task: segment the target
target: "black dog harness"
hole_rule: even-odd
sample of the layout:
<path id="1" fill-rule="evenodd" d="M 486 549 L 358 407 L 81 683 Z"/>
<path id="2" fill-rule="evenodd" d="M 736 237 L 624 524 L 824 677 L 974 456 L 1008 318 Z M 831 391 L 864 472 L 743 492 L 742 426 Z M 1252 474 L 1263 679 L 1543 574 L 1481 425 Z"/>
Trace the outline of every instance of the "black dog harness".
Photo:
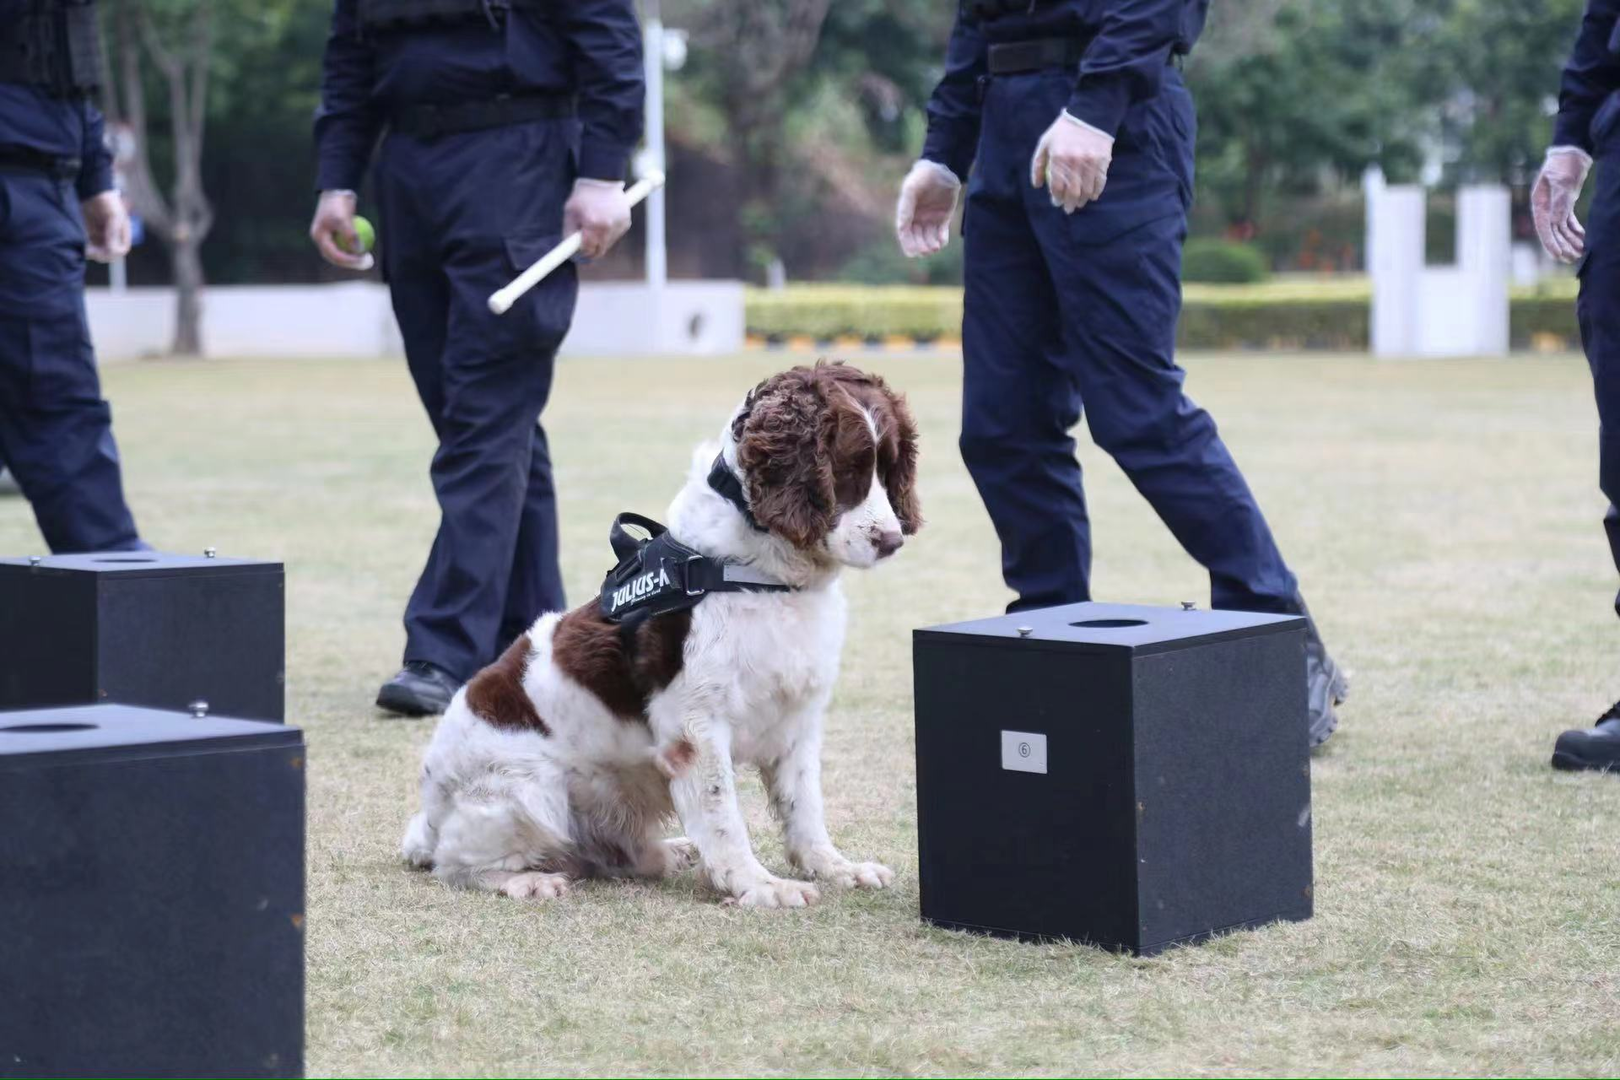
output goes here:
<path id="1" fill-rule="evenodd" d="M 793 592 L 793 587 L 746 565 L 710 558 L 676 541 L 663 525 L 638 514 L 622 513 L 615 518 L 609 539 L 619 563 L 605 577 L 599 598 L 602 616 L 631 630 L 646 618 L 694 607 L 710 592 Z"/>

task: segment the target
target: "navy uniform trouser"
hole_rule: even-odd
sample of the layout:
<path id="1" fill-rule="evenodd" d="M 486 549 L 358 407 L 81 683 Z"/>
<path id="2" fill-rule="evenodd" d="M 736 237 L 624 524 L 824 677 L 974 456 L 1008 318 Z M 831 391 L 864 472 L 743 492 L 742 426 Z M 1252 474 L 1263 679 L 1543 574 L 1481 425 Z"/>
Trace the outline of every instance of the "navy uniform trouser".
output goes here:
<path id="1" fill-rule="evenodd" d="M 1161 94 L 1130 109 L 1116 139 L 1105 192 L 1099 200 L 1068 216 L 1030 182 L 1030 163 L 1041 134 L 1058 117 L 1072 88 L 1072 72 L 1056 69 L 992 78 L 984 92 L 982 132 L 965 214 L 964 393 L 961 450 L 1002 542 L 1004 580 L 1018 594 L 1011 611 L 1090 599 L 1091 531 L 1072 431 L 1085 409 L 1094 441 L 1111 454 L 1187 551 L 1210 571 L 1214 607 L 1293 614 L 1303 610 L 1294 576 L 1286 566 L 1258 506 L 1209 415 L 1187 398 L 1173 352 L 1180 301 L 1180 256 L 1192 191 L 1194 110 L 1178 71 L 1167 69 Z"/>
<path id="2" fill-rule="evenodd" d="M 1620 570 L 1620 473 L 1620 148 L 1600 147 L 1586 237 L 1587 255 L 1581 266 L 1577 311 L 1582 338 L 1592 375 L 1600 423 L 1599 440 L 1599 484 L 1610 503 L 1604 522 L 1615 565 Z M 1616 611 L 1620 614 L 1620 594 L 1616 597 Z"/>
<path id="3" fill-rule="evenodd" d="M 547 440 L 538 420 L 552 385 L 554 356 L 571 320 L 577 289 L 575 270 L 566 264 L 500 317 L 489 312 L 486 298 L 561 239 L 563 206 L 572 184 L 578 122 L 558 119 L 423 139 L 393 133 L 383 143 L 375 172 L 381 202 L 383 263 L 413 380 L 439 442 L 430 470 L 441 513 L 439 531 L 405 613 L 406 661 L 427 661 L 466 681 L 542 614 L 565 606 L 558 559 L 556 502 Z"/>
<path id="4" fill-rule="evenodd" d="M 123 493 L 119 457 L 112 433 L 110 409 L 101 392 L 83 301 L 85 229 L 73 183 L 35 172 L 0 170 L 0 464 L 9 467 L 32 508 L 47 545 L 55 554 L 142 548 Z"/>

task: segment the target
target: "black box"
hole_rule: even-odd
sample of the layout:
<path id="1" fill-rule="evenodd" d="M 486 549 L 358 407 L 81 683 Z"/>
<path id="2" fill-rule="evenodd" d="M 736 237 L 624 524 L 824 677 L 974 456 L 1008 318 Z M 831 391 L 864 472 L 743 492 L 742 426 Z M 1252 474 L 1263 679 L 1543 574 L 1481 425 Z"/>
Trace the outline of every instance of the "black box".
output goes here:
<path id="1" fill-rule="evenodd" d="M 300 730 L 280 724 L 179 714 L 115 705 L 0 713 L 0 1076 L 294 1076 L 302 1074 L 304 955 L 304 748 Z"/>
<path id="2" fill-rule="evenodd" d="M 284 574 L 280 563 L 147 552 L 0 559 L 0 710 L 109 702 L 185 711 L 199 699 L 215 714 L 281 722 L 284 717 Z"/>
<path id="3" fill-rule="evenodd" d="M 1072 939 L 1142 955 L 1228 930 L 1312 915 L 1309 761 L 1303 618 L 1086 603 L 914 631 L 914 662 L 922 917 L 936 925 L 1031 939 Z"/>

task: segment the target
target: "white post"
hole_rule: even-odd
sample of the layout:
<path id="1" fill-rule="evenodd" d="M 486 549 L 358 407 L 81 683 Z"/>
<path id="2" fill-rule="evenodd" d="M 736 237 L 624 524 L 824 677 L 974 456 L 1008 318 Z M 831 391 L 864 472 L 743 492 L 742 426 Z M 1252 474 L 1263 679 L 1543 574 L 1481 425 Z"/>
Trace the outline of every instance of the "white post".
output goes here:
<path id="1" fill-rule="evenodd" d="M 1418 352 L 1421 327 L 1421 286 L 1424 267 L 1425 231 L 1425 193 L 1421 187 L 1409 185 L 1385 186 L 1382 174 L 1371 170 L 1363 182 L 1367 200 L 1367 267 L 1372 280 L 1371 326 L 1371 346 L 1374 356 L 1411 356 Z"/>
<path id="2" fill-rule="evenodd" d="M 659 0 L 645 0 L 646 17 L 644 27 L 644 67 L 646 87 L 645 118 L 648 166 L 661 172 L 666 171 L 663 86 L 664 62 L 664 34 Z M 667 279 L 667 262 L 665 224 L 665 193 L 661 187 L 650 195 L 646 209 L 646 278 L 655 310 Z"/>
<path id="3" fill-rule="evenodd" d="M 1466 344 L 1470 355 L 1499 356 L 1508 353 L 1510 338 L 1510 317 L 1509 278 L 1512 264 L 1511 199 L 1509 189 L 1500 185 L 1477 185 L 1460 187 L 1457 194 L 1457 263 L 1467 285 L 1467 296 L 1472 305 L 1470 328 L 1472 340 Z"/>

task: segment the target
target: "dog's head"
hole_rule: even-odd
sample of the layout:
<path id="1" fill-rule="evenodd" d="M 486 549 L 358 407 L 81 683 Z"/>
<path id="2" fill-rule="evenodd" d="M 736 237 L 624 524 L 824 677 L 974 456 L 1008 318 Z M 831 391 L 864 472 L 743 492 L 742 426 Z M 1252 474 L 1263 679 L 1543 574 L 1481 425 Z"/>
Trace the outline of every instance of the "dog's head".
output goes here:
<path id="1" fill-rule="evenodd" d="M 922 524 L 916 490 L 917 440 L 915 424 L 903 397 L 889 388 L 882 379 L 841 363 L 818 362 L 814 367 L 797 367 L 766 380 L 753 389 L 730 423 L 737 461 L 752 512 L 762 527 L 816 558 L 865 569 L 894 553 Z"/>

